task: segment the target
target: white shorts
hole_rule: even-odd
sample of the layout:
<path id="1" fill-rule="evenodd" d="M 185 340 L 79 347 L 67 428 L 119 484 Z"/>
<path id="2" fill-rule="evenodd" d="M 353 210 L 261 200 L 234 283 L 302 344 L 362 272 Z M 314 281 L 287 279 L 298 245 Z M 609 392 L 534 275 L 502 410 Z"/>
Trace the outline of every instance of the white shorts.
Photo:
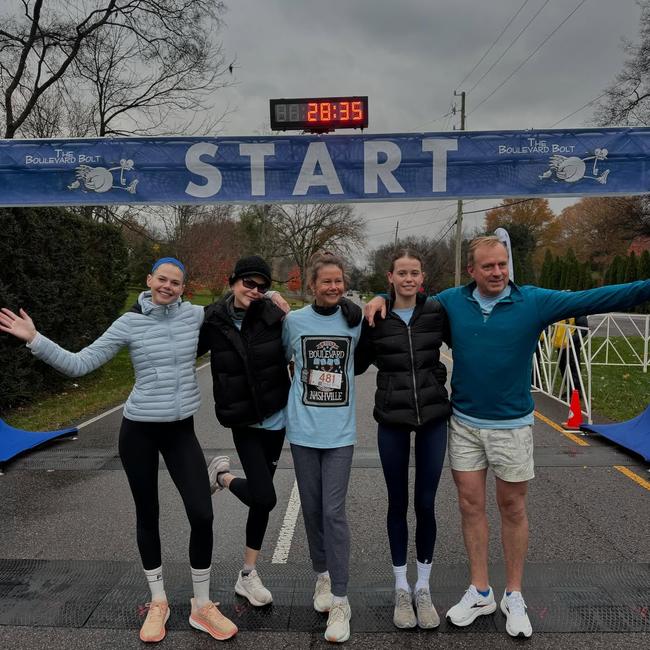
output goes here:
<path id="1" fill-rule="evenodd" d="M 448 452 L 451 468 L 457 471 L 477 471 L 490 467 L 499 478 L 507 482 L 522 482 L 534 478 L 533 443 L 532 425 L 511 429 L 490 429 L 476 428 L 452 415 L 449 422 L 448 441 Z"/>

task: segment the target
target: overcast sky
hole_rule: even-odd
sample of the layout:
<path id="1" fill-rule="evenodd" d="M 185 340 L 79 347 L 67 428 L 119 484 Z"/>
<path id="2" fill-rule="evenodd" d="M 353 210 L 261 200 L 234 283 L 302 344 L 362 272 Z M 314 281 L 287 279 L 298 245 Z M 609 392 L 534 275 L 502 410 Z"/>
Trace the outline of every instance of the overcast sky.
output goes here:
<path id="1" fill-rule="evenodd" d="M 460 125 L 459 116 L 448 115 L 454 102 L 453 91 L 467 91 L 467 130 L 480 130 L 581 127 L 590 126 L 593 112 L 591 105 L 566 117 L 600 95 L 620 70 L 625 57 L 621 47 L 622 38 L 637 40 L 640 9 L 633 0 L 229 0 L 222 36 L 226 57 L 236 57 L 235 86 L 219 91 L 219 99 L 233 111 L 224 125 L 223 135 L 269 134 L 269 99 L 287 97 L 369 95 L 369 133 L 431 132 L 448 131 Z M 455 215 L 456 201 L 357 204 L 356 211 L 367 219 L 369 249 L 393 240 L 397 220 L 400 235 L 437 236 Z M 496 205 L 494 201 L 466 201 L 465 210 L 475 210 Z M 483 223 L 483 213 L 465 216 L 468 230 Z M 487 98 L 536 48 L 540 48 L 511 79 Z M 557 212 L 571 201 L 556 198 L 550 205 Z M 473 69 L 511 20 L 512 22 L 473 73 Z"/>

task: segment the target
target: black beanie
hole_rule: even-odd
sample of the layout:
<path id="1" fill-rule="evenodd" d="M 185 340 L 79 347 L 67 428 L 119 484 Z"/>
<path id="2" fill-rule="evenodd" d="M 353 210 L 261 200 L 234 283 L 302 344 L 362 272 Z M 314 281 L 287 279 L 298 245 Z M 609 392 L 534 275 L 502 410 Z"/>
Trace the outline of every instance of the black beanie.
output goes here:
<path id="1" fill-rule="evenodd" d="M 229 284 L 232 285 L 237 279 L 248 276 L 254 275 L 258 275 L 267 280 L 270 285 L 272 281 L 271 274 L 271 269 L 264 259 L 259 256 L 253 255 L 239 259 L 236 264 L 233 272 L 229 278 Z"/>

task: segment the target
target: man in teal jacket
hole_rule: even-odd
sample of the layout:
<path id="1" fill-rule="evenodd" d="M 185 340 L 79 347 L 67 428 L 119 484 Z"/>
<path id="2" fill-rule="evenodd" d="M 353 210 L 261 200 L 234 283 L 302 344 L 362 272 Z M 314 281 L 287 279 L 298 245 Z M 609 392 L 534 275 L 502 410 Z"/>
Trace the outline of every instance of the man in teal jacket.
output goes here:
<path id="1" fill-rule="evenodd" d="M 479 616 L 493 613 L 497 606 L 488 577 L 488 526 L 486 512 L 486 469 L 491 468 L 496 477 L 496 494 L 501 520 L 503 549 L 506 567 L 506 587 L 500 606 L 507 619 L 506 630 L 512 636 L 531 637 L 532 629 L 521 592 L 524 564 L 528 546 L 528 524 L 526 505 L 528 481 L 534 477 L 532 424 L 534 420 L 534 403 L 530 393 L 531 363 L 539 335 L 550 324 L 567 317 L 623 310 L 650 299 L 650 280 L 607 286 L 581 292 L 561 292 L 530 286 L 520 287 L 509 281 L 507 250 L 498 238 L 490 236 L 473 239 L 468 250 L 468 272 L 474 281 L 465 286 L 446 290 L 436 296 L 448 313 L 453 348 L 452 401 L 453 414 L 449 424 L 449 459 L 458 492 L 464 540 L 470 563 L 471 583 L 461 600 L 447 612 L 448 621 L 459 626 L 468 626 Z M 381 299 L 375 298 L 367 314 L 370 320 Z"/>

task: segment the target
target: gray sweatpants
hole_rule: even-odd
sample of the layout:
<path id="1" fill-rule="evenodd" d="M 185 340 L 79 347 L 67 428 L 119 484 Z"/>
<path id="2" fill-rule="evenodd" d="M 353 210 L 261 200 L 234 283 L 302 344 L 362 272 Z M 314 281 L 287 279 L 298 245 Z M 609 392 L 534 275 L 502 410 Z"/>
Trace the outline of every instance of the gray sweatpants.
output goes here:
<path id="1" fill-rule="evenodd" d="M 313 568 L 317 572 L 329 571 L 333 596 L 346 596 L 349 576 L 350 536 L 345 507 L 354 447 L 352 445 L 334 449 L 320 449 L 291 444 L 291 450 Z"/>

